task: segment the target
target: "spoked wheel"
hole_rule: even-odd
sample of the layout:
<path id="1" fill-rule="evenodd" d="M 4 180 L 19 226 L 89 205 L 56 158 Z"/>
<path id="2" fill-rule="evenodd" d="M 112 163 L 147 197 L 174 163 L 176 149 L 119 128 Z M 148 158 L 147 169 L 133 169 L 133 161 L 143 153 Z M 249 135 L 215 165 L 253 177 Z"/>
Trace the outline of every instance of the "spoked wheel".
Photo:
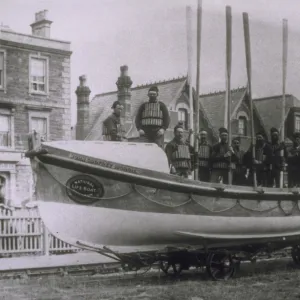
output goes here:
<path id="1" fill-rule="evenodd" d="M 179 275 L 181 273 L 182 269 L 182 265 L 179 263 L 171 263 L 168 261 L 161 261 L 159 262 L 160 268 L 166 275 L 169 275 L 171 271 L 172 270 L 174 275 Z M 172 266 L 172 269 L 171 268 Z"/>
<path id="2" fill-rule="evenodd" d="M 298 246 L 293 246 L 291 253 L 292 257 L 292 258 L 294 262 L 297 266 L 300 266 L 300 245 L 296 245 Z"/>
<path id="3" fill-rule="evenodd" d="M 217 254 L 211 253 L 208 255 L 206 268 L 208 273 L 212 278 L 214 280 L 227 280 L 231 278 L 234 274 L 236 270 L 235 265 L 232 259 L 231 255 L 225 254 Z"/>

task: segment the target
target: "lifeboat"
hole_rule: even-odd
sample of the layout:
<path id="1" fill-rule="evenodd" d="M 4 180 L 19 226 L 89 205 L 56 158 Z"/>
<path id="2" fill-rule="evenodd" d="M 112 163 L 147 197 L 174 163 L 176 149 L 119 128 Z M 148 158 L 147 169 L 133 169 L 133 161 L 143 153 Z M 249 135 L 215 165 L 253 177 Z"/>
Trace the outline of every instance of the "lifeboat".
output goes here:
<path id="1" fill-rule="evenodd" d="M 215 241 L 224 240 L 231 242 L 265 239 L 282 236 L 300 236 L 300 198 L 298 189 L 257 188 L 206 183 L 169 174 L 167 158 L 163 150 L 154 144 L 81 141 L 62 141 L 60 142 L 45 142 L 30 160 L 35 176 L 35 196 L 38 201 L 41 216 L 46 225 L 55 236 L 73 244 L 75 240 L 101 245 L 105 245 L 117 250 L 134 247 L 136 251 L 146 245 L 157 248 L 168 245 L 197 244 L 204 239 Z"/>

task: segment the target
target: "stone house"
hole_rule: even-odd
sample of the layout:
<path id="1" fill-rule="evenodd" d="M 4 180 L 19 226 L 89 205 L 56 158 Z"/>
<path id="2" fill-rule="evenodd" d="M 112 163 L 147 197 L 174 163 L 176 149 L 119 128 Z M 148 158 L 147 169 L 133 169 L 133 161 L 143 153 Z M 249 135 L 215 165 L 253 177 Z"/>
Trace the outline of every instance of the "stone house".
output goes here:
<path id="1" fill-rule="evenodd" d="M 171 122 L 169 129 L 165 132 L 165 144 L 173 138 L 173 129 L 179 120 L 184 122 L 186 131 L 191 127 L 189 123 L 190 106 L 189 101 L 189 88 L 187 77 L 183 77 L 134 87 L 132 87 L 133 82 L 128 74 L 128 66 L 122 66 L 120 75 L 116 83 L 117 87 L 116 91 L 105 93 L 95 95 L 91 101 L 89 99 L 90 89 L 86 87 L 86 94 L 77 97 L 77 112 L 76 139 L 83 140 L 102 140 L 102 124 L 104 120 L 111 112 L 111 106 L 114 101 L 118 100 L 122 102 L 125 108 L 122 117 L 123 122 L 126 126 L 127 138 L 131 141 L 138 141 L 138 133 L 134 124 L 134 119 L 139 106 L 144 102 L 148 100 L 147 93 L 150 86 L 157 85 L 159 89 L 159 100 L 164 102 L 167 106 L 170 112 Z M 219 141 L 219 134 L 218 129 L 224 126 L 225 102 L 226 91 L 212 92 L 214 93 L 203 94 L 199 96 L 199 128 L 205 128 L 208 132 L 208 141 L 213 144 Z M 241 137 L 241 145 L 243 149 L 248 150 L 251 142 L 250 105 L 246 86 L 231 90 L 231 97 L 232 101 L 231 110 L 231 119 L 232 137 Z M 281 124 L 282 95 L 270 97 L 253 99 L 254 132 L 263 131 L 269 139 L 271 127 L 275 127 L 280 130 Z M 285 130 L 286 141 L 290 143 L 292 139 L 292 135 L 294 131 L 300 131 L 300 101 L 292 95 L 286 95 L 286 109 Z M 193 97 L 195 102 L 195 90 Z"/>
<path id="2" fill-rule="evenodd" d="M 31 35 L 14 32 L 7 27 L 2 27 L 0 31 L 0 179 L 1 193 L 5 195 L 5 201 L 14 204 L 19 204 L 24 200 L 30 197 L 31 189 L 30 179 L 31 175 L 31 169 L 28 160 L 24 158 L 24 152 L 27 148 L 27 136 L 29 132 L 35 130 L 41 133 L 48 140 L 71 139 L 71 106 L 70 83 L 70 42 L 53 39 L 50 35 L 52 21 L 47 18 L 47 11 L 42 11 L 35 14 L 35 21 L 31 25 L 32 31 Z"/>

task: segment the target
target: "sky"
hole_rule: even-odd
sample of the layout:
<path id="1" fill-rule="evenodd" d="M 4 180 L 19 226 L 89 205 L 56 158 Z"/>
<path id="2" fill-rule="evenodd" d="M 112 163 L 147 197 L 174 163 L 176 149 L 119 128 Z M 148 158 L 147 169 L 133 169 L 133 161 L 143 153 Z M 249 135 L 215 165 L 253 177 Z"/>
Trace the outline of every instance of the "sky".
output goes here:
<path id="1" fill-rule="evenodd" d="M 116 90 L 116 82 L 119 75 L 121 65 L 128 65 L 130 75 L 133 81 L 133 86 L 185 76 L 187 72 L 186 17 L 186 5 L 190 5 L 193 10 L 193 83 L 195 87 L 196 69 L 196 18 L 197 0 L 37 0 L 0 0 L 0 22 L 17 32 L 30 34 L 35 12 L 47 9 L 49 18 L 53 22 L 51 26 L 51 38 L 70 41 L 72 53 L 71 61 L 72 124 L 76 124 L 76 100 L 75 91 L 79 81 L 78 77 L 84 73 L 87 77 L 87 82 L 91 90 L 91 99 L 97 94 Z M 242 15 L 243 11 L 249 13 L 252 65 L 252 91 L 254 98 L 282 94 L 282 18 L 288 19 L 289 35 L 287 81 L 287 93 L 293 94 L 300 99 L 300 50 L 300 25 L 299 20 L 300 0 L 202 0 L 202 16 L 200 74 L 200 93 L 206 93 L 225 89 L 225 5 L 232 6 L 233 38 L 231 84 L 233 89 L 247 84 Z"/>

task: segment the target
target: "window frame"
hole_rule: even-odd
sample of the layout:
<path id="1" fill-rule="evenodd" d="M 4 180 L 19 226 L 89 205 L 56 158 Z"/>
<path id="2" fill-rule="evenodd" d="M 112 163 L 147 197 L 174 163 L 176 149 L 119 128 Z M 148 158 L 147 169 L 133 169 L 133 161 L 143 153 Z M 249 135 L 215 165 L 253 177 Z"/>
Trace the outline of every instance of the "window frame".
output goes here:
<path id="1" fill-rule="evenodd" d="M 6 74 L 7 76 L 6 71 L 6 60 L 7 54 L 5 49 L 0 49 L 0 53 L 3 54 L 3 70 L 2 83 L 0 79 L 0 90 L 6 92 Z"/>
<path id="2" fill-rule="evenodd" d="M 298 131 L 297 129 L 297 125 L 296 127 L 297 123 L 297 118 L 299 118 L 299 126 L 300 124 L 300 114 L 297 114 L 297 112 L 294 116 L 294 131 L 296 132 L 300 132 L 300 126 Z"/>
<path id="3" fill-rule="evenodd" d="M 34 55 L 30 54 L 29 57 L 29 94 L 44 95 L 48 95 L 49 93 L 49 58 L 45 56 L 38 55 Z M 34 90 L 32 88 L 32 83 L 36 83 L 40 84 L 42 83 L 34 82 L 32 80 L 31 71 L 32 65 L 32 61 L 34 60 L 40 60 L 45 61 L 45 82 L 44 80 L 45 87 L 44 91 Z"/>
<path id="4" fill-rule="evenodd" d="M 49 140 L 50 134 L 50 127 L 49 114 L 48 112 L 34 111 L 30 111 L 28 112 L 29 122 L 29 132 L 31 133 L 33 130 L 32 122 L 32 118 L 35 118 L 46 119 L 46 124 L 47 134 L 45 138 L 47 140 Z"/>
<path id="5" fill-rule="evenodd" d="M 13 149 L 15 148 L 14 133 L 14 113 L 13 115 L 14 110 L 8 109 L 0 108 L 0 115 L 3 115 L 8 117 L 10 129 L 9 134 L 9 138 L 10 142 L 8 146 L 4 146 L 0 145 L 0 149 Z"/>
<path id="6" fill-rule="evenodd" d="M 238 117 L 238 135 L 243 136 L 247 136 L 247 118 L 245 116 L 241 115 L 239 116 Z M 243 122 L 243 133 L 240 132 L 241 126 L 240 128 L 240 123 L 241 119 Z"/>
<path id="7" fill-rule="evenodd" d="M 187 109 L 183 107 L 179 107 L 177 111 L 178 115 L 178 122 L 179 122 L 183 121 L 180 119 L 180 114 L 182 111 L 183 115 L 184 113 L 185 119 L 183 123 L 184 123 L 184 130 L 188 130 L 188 111 Z"/>

